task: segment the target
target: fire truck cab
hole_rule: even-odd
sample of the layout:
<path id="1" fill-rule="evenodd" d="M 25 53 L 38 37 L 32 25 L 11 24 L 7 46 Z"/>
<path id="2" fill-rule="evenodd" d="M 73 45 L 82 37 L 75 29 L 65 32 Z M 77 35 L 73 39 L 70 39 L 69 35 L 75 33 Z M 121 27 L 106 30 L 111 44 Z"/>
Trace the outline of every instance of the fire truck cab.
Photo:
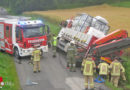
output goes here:
<path id="1" fill-rule="evenodd" d="M 27 56 L 31 55 L 34 46 L 39 46 L 39 50 L 40 49 L 44 52 L 48 52 L 47 37 L 45 30 L 45 24 L 40 20 L 34 20 L 26 19 L 22 20 L 19 18 L 9 18 L 5 17 L 7 18 L 0 18 L 0 50 L 2 50 L 10 54 L 14 54 L 17 58 L 25 56 Z"/>

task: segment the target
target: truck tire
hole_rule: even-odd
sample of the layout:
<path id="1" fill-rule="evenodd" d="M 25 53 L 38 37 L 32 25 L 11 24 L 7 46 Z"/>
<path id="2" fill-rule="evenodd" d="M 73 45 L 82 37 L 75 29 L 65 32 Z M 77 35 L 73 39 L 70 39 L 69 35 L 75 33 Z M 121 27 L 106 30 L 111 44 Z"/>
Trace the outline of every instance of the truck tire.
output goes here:
<path id="1" fill-rule="evenodd" d="M 19 48 L 15 48 L 14 51 L 14 56 L 18 59 L 20 59 L 20 57 L 18 49 Z"/>

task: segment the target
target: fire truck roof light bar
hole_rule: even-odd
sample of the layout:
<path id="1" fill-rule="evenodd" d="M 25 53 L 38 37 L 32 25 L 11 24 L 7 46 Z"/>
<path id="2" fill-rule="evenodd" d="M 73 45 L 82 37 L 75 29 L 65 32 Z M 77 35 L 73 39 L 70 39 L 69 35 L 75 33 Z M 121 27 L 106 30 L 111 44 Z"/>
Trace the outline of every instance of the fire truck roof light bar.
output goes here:
<path id="1" fill-rule="evenodd" d="M 30 20 L 28 21 L 18 21 L 18 24 L 21 25 L 29 25 L 38 24 L 42 24 L 44 23 L 40 20 Z"/>

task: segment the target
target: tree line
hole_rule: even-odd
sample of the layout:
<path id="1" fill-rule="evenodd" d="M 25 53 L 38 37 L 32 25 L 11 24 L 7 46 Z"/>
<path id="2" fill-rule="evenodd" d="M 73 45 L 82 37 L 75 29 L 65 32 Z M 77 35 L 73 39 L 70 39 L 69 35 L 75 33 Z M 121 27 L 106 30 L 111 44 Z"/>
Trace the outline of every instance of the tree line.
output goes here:
<path id="1" fill-rule="evenodd" d="M 59 9 L 72 8 L 84 6 L 97 5 L 105 3 L 117 2 L 124 1 L 122 0 L 0 0 L 0 6 L 4 7 L 8 9 L 8 11 L 12 12 L 16 14 L 19 14 L 25 11 L 29 11 L 40 10 L 44 10 Z"/>

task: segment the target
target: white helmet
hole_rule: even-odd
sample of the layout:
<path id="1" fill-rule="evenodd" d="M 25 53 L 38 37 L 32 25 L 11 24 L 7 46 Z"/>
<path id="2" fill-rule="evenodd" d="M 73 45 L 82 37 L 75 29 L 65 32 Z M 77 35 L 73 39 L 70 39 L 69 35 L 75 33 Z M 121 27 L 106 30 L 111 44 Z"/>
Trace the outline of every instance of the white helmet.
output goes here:
<path id="1" fill-rule="evenodd" d="M 72 44 L 75 44 L 75 41 L 73 40 L 69 42 Z"/>

